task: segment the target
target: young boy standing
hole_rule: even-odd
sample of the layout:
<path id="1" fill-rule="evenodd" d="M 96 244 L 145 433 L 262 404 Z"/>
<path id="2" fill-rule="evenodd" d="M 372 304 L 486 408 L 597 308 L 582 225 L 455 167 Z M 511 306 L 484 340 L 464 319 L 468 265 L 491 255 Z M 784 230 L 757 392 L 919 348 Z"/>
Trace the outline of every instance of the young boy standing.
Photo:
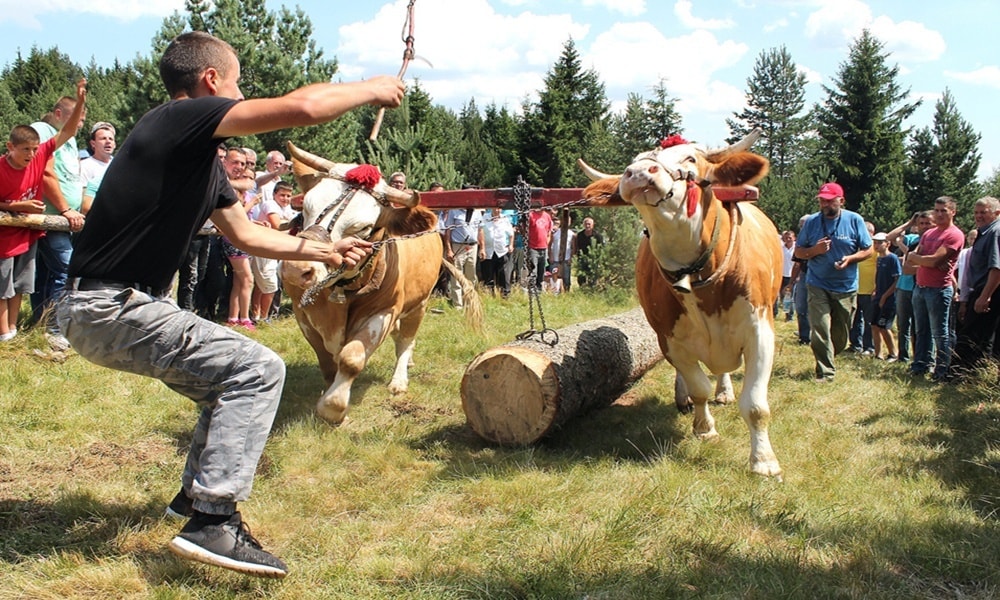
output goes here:
<path id="1" fill-rule="evenodd" d="M 41 199 L 43 176 L 48 161 L 57 149 L 76 134 L 85 105 L 86 80 L 81 79 L 77 85 L 77 103 L 71 115 L 56 136 L 41 144 L 38 132 L 26 124 L 13 127 L 6 145 L 7 152 L 0 161 L 0 211 L 41 214 L 46 206 Z M 43 231 L 17 227 L 0 227 L 0 341 L 8 341 L 14 337 L 23 294 L 34 292 L 35 269 L 34 256 L 34 242 L 44 235 Z"/>
<path id="2" fill-rule="evenodd" d="M 878 233 L 873 236 L 873 241 L 877 258 L 875 281 L 875 289 L 872 295 L 872 315 L 870 325 L 872 327 L 875 358 L 881 358 L 881 347 L 884 340 L 888 353 L 886 357 L 888 362 L 894 362 L 898 359 L 892 330 L 892 326 L 896 313 L 895 293 L 897 281 L 902 272 L 901 262 L 897 256 L 889 251 L 889 244 L 886 233 Z"/>

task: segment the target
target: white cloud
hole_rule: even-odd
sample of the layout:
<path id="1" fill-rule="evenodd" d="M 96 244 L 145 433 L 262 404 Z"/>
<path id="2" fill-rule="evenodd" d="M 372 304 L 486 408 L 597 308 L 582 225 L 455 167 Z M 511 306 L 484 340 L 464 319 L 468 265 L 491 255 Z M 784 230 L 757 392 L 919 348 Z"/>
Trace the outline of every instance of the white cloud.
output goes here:
<path id="1" fill-rule="evenodd" d="M 731 28 L 735 26 L 735 22 L 730 19 L 703 19 L 694 17 L 692 11 L 693 5 L 691 0 L 678 0 L 674 6 L 674 13 L 680 20 L 682 25 L 690 29 L 707 29 L 711 30 Z"/>
<path id="2" fill-rule="evenodd" d="M 1000 68 L 994 65 L 990 65 L 971 71 L 962 72 L 945 70 L 944 74 L 946 77 L 967 83 L 1000 89 Z"/>
<path id="3" fill-rule="evenodd" d="M 646 12 L 646 5 L 645 0 L 583 0 L 583 6 L 587 7 L 596 6 L 603 7 L 613 12 L 618 12 L 624 15 L 632 17 L 639 16 Z"/>
<path id="4" fill-rule="evenodd" d="M 923 62 L 936 60 L 945 52 L 946 44 L 942 35 L 921 23 L 905 20 L 897 22 L 885 15 L 874 17 L 868 4 L 859 0 L 823 0 L 824 4 L 807 18 L 806 35 L 826 47 L 838 47 L 849 44 L 861 34 L 862 30 L 866 28 L 885 45 L 885 50 L 891 54 L 890 61 Z"/>
<path id="5" fill-rule="evenodd" d="M 775 21 L 764 25 L 762 30 L 766 33 L 771 33 L 780 29 L 784 29 L 788 27 L 789 23 L 787 18 L 782 17 Z"/>
<path id="6" fill-rule="evenodd" d="M 822 83 L 824 77 L 818 71 L 811 69 L 800 64 L 796 64 L 796 71 L 805 75 L 807 84 Z"/>
<path id="7" fill-rule="evenodd" d="M 468 0 L 458 3 L 441 0 L 424 0 L 419 6 L 418 22 L 414 34 L 414 52 L 434 66 L 415 61 L 407 71 L 407 79 L 420 78 L 422 87 L 438 102 L 453 108 L 459 107 L 473 97 L 486 103 L 494 100 L 500 105 L 518 106 L 525 93 L 531 93 L 543 87 L 541 77 L 558 59 L 566 42 L 572 37 L 579 51 L 581 41 L 589 33 L 589 25 L 576 23 L 569 14 L 538 15 L 527 11 L 509 16 L 497 13 L 486 0 Z M 407 0 L 397 0 L 383 6 L 371 20 L 342 25 L 339 29 L 339 44 L 335 51 L 340 65 L 340 74 L 345 80 L 398 71 L 404 47 L 399 38 L 406 12 Z M 454 27 L 455 21 L 467 26 Z"/>
<path id="8" fill-rule="evenodd" d="M 709 32 L 701 30 L 675 38 L 667 38 L 658 30 L 646 23 L 619 23 L 597 37 L 586 56 L 607 86 L 610 97 L 623 98 L 629 91 L 649 98 L 651 89 L 663 79 L 669 94 L 678 99 L 678 110 L 686 115 L 690 113 L 728 113 L 741 108 L 745 100 L 745 92 L 715 78 L 716 72 L 737 63 L 749 50 L 746 44 L 729 41 L 720 42 Z M 658 56 L 661 60 L 649 60 Z"/>
<path id="9" fill-rule="evenodd" d="M 926 62 L 936 60 L 944 53 L 946 46 L 943 36 L 939 32 L 930 29 L 921 23 L 910 21 L 894 22 L 886 16 L 880 16 L 871 23 L 870 30 L 878 39 L 885 43 L 886 50 L 892 52 L 892 58 L 901 61 Z"/>
<path id="10" fill-rule="evenodd" d="M 867 4 L 858 0 L 824 0 L 821 6 L 807 17 L 805 29 L 806 36 L 825 48 L 839 48 L 847 44 L 861 32 L 872 20 L 871 11 Z"/>
<path id="11" fill-rule="evenodd" d="M 132 0 L 98 0 L 83 2 L 72 0 L 38 0 L 31 2 L 22 2 L 15 0 L 0 0 L 0 22 L 12 20 L 16 25 L 40 30 L 45 15 L 53 13 L 75 13 L 90 14 L 112 18 L 120 22 L 128 22 L 143 17 L 162 17 L 184 9 L 184 0 L 143 0 L 139 2 Z"/>

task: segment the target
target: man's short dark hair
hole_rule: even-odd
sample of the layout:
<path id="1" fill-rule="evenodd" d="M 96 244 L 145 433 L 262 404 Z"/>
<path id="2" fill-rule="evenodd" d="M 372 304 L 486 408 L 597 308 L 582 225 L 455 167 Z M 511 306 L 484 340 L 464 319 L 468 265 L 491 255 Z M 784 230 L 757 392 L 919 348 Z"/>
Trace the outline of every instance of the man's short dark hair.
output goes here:
<path id="1" fill-rule="evenodd" d="M 935 199 L 935 204 L 942 204 L 946 205 L 949 209 L 954 210 L 957 208 L 957 203 L 953 197 L 947 196 L 942 196 Z"/>
<path id="2" fill-rule="evenodd" d="M 10 131 L 9 141 L 12 145 L 17 146 L 27 143 L 40 143 L 40 137 L 35 129 L 27 125 L 17 125 Z"/>
<path id="3" fill-rule="evenodd" d="M 161 58 L 159 66 L 160 74 L 169 95 L 173 98 L 182 92 L 193 94 L 198 84 L 199 79 L 206 69 L 214 68 L 225 76 L 230 65 L 230 56 L 236 57 L 235 50 L 228 43 L 202 31 L 194 31 L 178 35 L 169 45 Z"/>

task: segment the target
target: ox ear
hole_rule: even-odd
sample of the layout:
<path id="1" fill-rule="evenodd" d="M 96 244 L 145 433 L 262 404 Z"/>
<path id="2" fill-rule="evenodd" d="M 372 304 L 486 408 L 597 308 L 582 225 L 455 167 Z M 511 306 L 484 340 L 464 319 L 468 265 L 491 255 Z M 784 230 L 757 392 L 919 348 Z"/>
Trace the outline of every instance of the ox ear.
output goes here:
<path id="1" fill-rule="evenodd" d="M 293 159 L 293 172 L 297 185 L 304 195 L 319 183 L 323 178 L 322 174 Z"/>
<path id="2" fill-rule="evenodd" d="M 386 211 L 382 210 L 375 227 L 383 227 L 393 236 L 411 235 L 437 229 L 437 217 L 435 213 L 424 206 L 417 205 L 411 208 L 404 208 Z"/>
<path id="3" fill-rule="evenodd" d="M 740 152 L 730 156 L 722 162 L 711 166 L 706 178 L 710 183 L 728 186 L 753 185 L 765 177 L 769 170 L 769 161 L 765 158 L 749 152 Z"/>
<path id="4" fill-rule="evenodd" d="M 619 185 L 620 177 L 609 177 L 592 182 L 583 190 L 582 197 L 586 199 L 589 205 L 622 205 L 626 204 L 619 194 Z"/>

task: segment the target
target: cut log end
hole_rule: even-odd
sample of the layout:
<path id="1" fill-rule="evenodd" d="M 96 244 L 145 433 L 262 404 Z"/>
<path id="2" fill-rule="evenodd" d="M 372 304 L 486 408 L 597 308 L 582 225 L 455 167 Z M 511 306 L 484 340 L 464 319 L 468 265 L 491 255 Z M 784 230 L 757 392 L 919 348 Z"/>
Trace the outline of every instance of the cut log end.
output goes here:
<path id="1" fill-rule="evenodd" d="M 504 445 L 526 445 L 534 442 L 543 436 L 555 421 L 559 403 L 559 388 L 558 377 L 550 359 L 528 348 L 500 347 L 484 352 L 471 363 L 462 379 L 461 390 L 463 408 L 470 426 L 484 439 Z M 492 402 L 472 401 L 479 398 L 493 398 Z"/>

